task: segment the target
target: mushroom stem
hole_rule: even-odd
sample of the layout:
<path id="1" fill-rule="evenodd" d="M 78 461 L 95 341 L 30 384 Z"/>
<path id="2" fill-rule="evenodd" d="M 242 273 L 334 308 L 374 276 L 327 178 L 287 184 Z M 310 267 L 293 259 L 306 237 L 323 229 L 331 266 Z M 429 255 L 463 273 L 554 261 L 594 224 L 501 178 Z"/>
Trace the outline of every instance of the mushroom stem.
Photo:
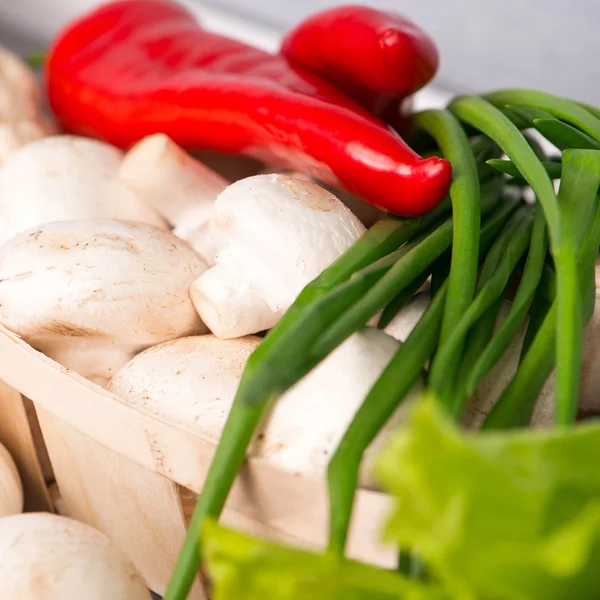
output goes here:
<path id="1" fill-rule="evenodd" d="M 191 156 L 164 134 L 155 134 L 142 139 L 126 154 L 121 164 L 119 174 L 120 179 L 163 216 L 174 226 L 176 235 L 190 242 L 211 264 L 214 258 L 214 250 L 210 243 L 209 221 L 212 208 L 218 194 L 226 188 L 229 182 L 214 171 Z"/>
<path id="2" fill-rule="evenodd" d="M 259 332 L 273 327 L 303 288 L 341 255 L 365 230 L 363 225 L 334 195 L 306 179 L 296 179 L 282 175 L 259 175 L 235 182 L 219 195 L 214 206 L 211 222 L 212 239 L 216 249 L 216 264 L 191 285 L 190 293 L 198 313 L 214 334 L 225 339 Z"/>

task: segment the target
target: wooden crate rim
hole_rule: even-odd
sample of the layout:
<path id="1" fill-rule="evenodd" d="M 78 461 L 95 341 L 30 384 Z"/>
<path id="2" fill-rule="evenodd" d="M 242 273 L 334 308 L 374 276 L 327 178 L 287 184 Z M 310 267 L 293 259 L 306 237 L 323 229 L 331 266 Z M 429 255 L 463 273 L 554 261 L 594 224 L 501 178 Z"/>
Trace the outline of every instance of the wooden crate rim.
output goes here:
<path id="1" fill-rule="evenodd" d="M 0 325 L 0 378 L 41 407 L 84 434 L 134 462 L 194 492 L 200 492 L 216 445 L 202 436 L 144 412 L 138 407 L 128 405 L 120 398 L 65 368 L 34 349 L 12 332 Z M 230 496 L 227 506 L 270 527 L 284 529 L 289 534 L 305 539 L 312 539 L 321 546 L 326 532 L 328 499 L 325 481 L 318 478 L 283 470 L 260 459 L 250 458 L 242 469 Z M 382 520 L 390 509 L 391 499 L 387 494 L 366 489 L 358 489 L 351 540 L 378 539 Z M 383 555 L 389 556 L 389 550 L 381 547 Z"/>

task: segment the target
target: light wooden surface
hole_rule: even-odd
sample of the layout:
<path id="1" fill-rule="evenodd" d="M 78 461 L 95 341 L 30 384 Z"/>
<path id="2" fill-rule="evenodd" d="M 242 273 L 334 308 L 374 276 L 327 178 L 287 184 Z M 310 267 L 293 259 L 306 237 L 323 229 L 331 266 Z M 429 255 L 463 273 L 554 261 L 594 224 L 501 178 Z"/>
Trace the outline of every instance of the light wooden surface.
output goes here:
<path id="1" fill-rule="evenodd" d="M 67 424 L 141 466 L 195 492 L 201 490 L 214 450 L 213 444 L 207 440 L 127 405 L 117 397 L 74 374 L 34 350 L 12 333 L 0 328 L 0 377 L 32 399 L 38 407 L 47 410 Z M 259 460 L 250 460 L 241 471 L 227 503 L 227 508 L 256 526 L 264 535 L 290 537 L 309 547 L 322 548 L 326 542 L 327 524 L 327 495 L 324 481 L 280 470 Z M 384 494 L 362 489 L 357 491 L 357 506 L 349 544 L 350 556 L 385 567 L 395 565 L 395 550 L 379 543 L 379 532 L 390 508 L 390 499 Z"/>
<path id="2" fill-rule="evenodd" d="M 68 425 L 44 409 L 38 408 L 39 418 L 54 469 L 62 500 L 69 516 L 103 531 L 128 555 L 153 591 L 162 594 L 171 574 L 186 533 L 186 526 L 179 496 L 178 486 L 164 477 L 137 465 Z M 189 600 L 207 600 L 197 581 L 189 596 Z"/>
<path id="3" fill-rule="evenodd" d="M 25 502 L 24 509 L 28 511 L 52 511 L 52 504 L 39 460 L 31 430 L 25 400 L 18 391 L 8 386 L 5 382 L 0 380 L 0 440 L 6 447 L 16 464 L 23 486 Z M 4 355 L 0 351 L 0 362 L 4 361 Z"/>

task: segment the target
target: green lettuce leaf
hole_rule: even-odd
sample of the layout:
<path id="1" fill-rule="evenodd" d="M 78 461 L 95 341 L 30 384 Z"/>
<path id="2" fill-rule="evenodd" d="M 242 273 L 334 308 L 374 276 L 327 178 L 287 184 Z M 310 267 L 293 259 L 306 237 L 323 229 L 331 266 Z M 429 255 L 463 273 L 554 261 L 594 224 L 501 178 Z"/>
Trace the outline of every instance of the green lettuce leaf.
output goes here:
<path id="1" fill-rule="evenodd" d="M 443 415 L 433 400 L 426 400 L 414 410 L 409 426 L 401 430 L 380 456 L 376 468 L 380 481 L 398 499 L 387 529 L 387 539 L 395 541 L 403 548 L 411 548 L 425 559 L 434 574 L 450 591 L 454 598 L 497 600 L 583 600 L 600 598 L 600 425 L 592 423 L 571 428 L 527 431 L 472 433 L 461 431 Z"/>
<path id="2" fill-rule="evenodd" d="M 209 521 L 204 528 L 204 545 L 207 561 L 208 571 L 214 586 L 214 600 L 450 600 L 450 596 L 445 595 L 437 587 L 424 585 L 404 578 L 397 574 L 349 560 L 340 560 L 333 556 L 299 550 L 252 538 L 217 525 Z"/>

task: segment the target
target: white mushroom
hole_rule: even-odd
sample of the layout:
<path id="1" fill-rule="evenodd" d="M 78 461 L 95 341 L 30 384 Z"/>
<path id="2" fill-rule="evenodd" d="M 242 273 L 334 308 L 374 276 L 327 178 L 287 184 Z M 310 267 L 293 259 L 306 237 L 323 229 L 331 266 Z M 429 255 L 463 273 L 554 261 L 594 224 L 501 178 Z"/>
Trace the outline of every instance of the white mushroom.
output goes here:
<path id="1" fill-rule="evenodd" d="M 424 314 L 430 303 L 430 297 L 429 293 L 419 293 L 410 300 L 396 315 L 384 329 L 387 334 L 399 341 L 404 342 Z"/>
<path id="2" fill-rule="evenodd" d="M 23 60 L 5 48 L 0 47 L 0 164 L 14 151 L 24 145 L 36 139 L 49 135 L 54 131 L 54 127 L 41 115 L 41 102 L 39 85 L 35 74 Z"/>
<path id="3" fill-rule="evenodd" d="M 365 328 L 349 338 L 306 376 L 281 397 L 260 429 L 250 450 L 251 455 L 258 456 L 289 471 L 324 476 L 327 466 L 341 439 L 362 402 L 399 347 L 399 342 L 376 328 Z M 361 485 L 369 487 L 375 486 L 370 474 L 373 459 L 389 438 L 390 434 L 406 417 L 407 409 L 423 390 L 420 380 L 375 439 L 365 455 L 361 471 Z"/>
<path id="4" fill-rule="evenodd" d="M 8 450 L 0 442 L 0 517 L 20 513 L 23 509 L 23 491 L 21 481 L 15 464 Z"/>
<path id="5" fill-rule="evenodd" d="M 262 425 L 250 449 L 250 454 L 291 471 L 323 476 L 329 460 L 357 409 L 373 384 L 397 349 L 398 343 L 380 330 L 366 328 L 347 340 L 326 359 L 278 400 L 267 420 Z M 140 409 L 214 441 L 219 439 L 246 361 L 261 339 L 253 336 L 231 340 L 224 340 L 208 335 L 177 340 L 152 348 L 137 356 L 124 367 L 110 383 L 109 389 Z M 409 398 L 396 413 L 369 451 L 369 457 L 385 442 L 390 431 L 403 417 Z M 373 485 L 367 471 L 371 458 L 367 458 L 362 484 Z"/>
<path id="6" fill-rule="evenodd" d="M 62 220 L 104 218 L 140 221 L 166 228 L 166 223 L 158 213 L 118 179 L 118 175 L 122 154 L 119 150 L 105 143 L 85 138 L 64 135 L 48 137 L 28 144 L 10 156 L 0 168 L 0 244 L 20 232 L 43 223 Z"/>
<path id="7" fill-rule="evenodd" d="M 150 600 L 150 594 L 134 565 L 109 540 L 105 535 L 87 525 L 61 516 L 44 513 L 29 513 L 0 518 L 0 589 L 4 600 Z"/>
<path id="8" fill-rule="evenodd" d="M 258 175 L 234 183 L 217 197 L 211 221 L 211 233 L 217 250 L 216 264 L 192 285 L 190 292 L 193 301 L 202 319 L 216 336 L 222 338 L 238 337 L 272 328 L 301 290 L 307 284 L 344 252 L 365 230 L 359 220 L 331 193 L 312 183 L 282 175 Z"/>
<path id="9" fill-rule="evenodd" d="M 296 179 L 304 179 L 320 185 L 335 194 L 342 203 L 362 222 L 365 227 L 370 227 L 378 220 L 384 217 L 385 213 L 381 210 L 369 204 L 357 197 L 344 190 L 333 188 L 332 186 L 323 183 L 303 172 L 285 169 L 272 165 L 267 165 L 259 171 L 259 174 L 283 174 L 288 175 Z"/>
<path id="10" fill-rule="evenodd" d="M 221 340 L 212 335 L 201 335 L 188 337 L 166 342 L 148 349 L 136 356 L 119 371 L 109 384 L 108 389 L 142 411 L 165 419 L 169 422 L 217 442 L 232 402 L 245 365 L 250 355 L 262 340 L 257 335 L 229 340 Z"/>
<path id="11" fill-rule="evenodd" d="M 16 236 L 0 248 L 0 322 L 36 348 L 67 367 L 98 383 L 104 383 L 137 352 L 163 341 L 205 331 L 188 295 L 189 285 L 208 268 L 201 257 L 185 242 L 169 232 L 145 224 L 107 220 L 84 220 L 49 223 Z"/>
<path id="12" fill-rule="evenodd" d="M 209 263 L 213 264 L 215 251 L 211 244 L 209 226 L 211 210 L 218 194 L 226 188 L 229 182 L 212 170 L 191 156 L 164 134 L 155 134 L 142 139 L 126 154 L 121 164 L 119 173 L 120 179 L 132 189 L 152 207 L 165 217 L 175 227 L 174 233 L 189 242 Z"/>

